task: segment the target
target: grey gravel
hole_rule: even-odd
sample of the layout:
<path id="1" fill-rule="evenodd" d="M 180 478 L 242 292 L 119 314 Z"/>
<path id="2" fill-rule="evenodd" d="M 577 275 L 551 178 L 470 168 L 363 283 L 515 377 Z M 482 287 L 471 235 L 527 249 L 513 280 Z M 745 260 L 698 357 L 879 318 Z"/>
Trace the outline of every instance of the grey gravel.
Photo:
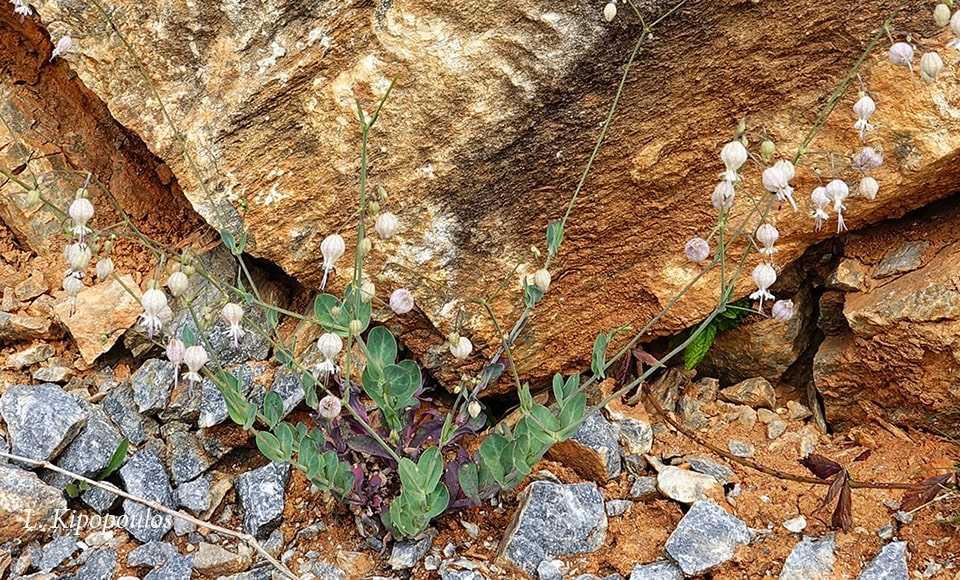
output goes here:
<path id="1" fill-rule="evenodd" d="M 236 476 L 234 484 L 244 514 L 243 525 L 246 532 L 258 538 L 263 538 L 279 525 L 284 506 L 284 493 L 291 469 L 289 464 L 277 464 L 272 462 L 262 467 Z"/>
<path id="2" fill-rule="evenodd" d="M 51 383 L 37 385 L 14 385 L 9 387 L 0 398 L 0 413 L 6 426 L 12 453 L 40 461 L 50 460 L 58 455 L 81 430 L 85 422 L 85 413 L 78 402 L 59 386 Z"/>
<path id="3" fill-rule="evenodd" d="M 57 522 L 57 517 L 66 510 L 67 503 L 60 491 L 43 483 L 35 473 L 26 471 L 9 464 L 0 464 L 0 544 L 14 540 L 23 540 L 51 529 Z M 25 525 L 24 514 L 28 514 L 30 519 L 29 526 Z"/>
<path id="4" fill-rule="evenodd" d="M 166 464 L 172 476 L 173 482 L 177 485 L 194 479 L 214 464 L 215 460 L 206 453 L 197 437 L 191 432 L 186 424 L 178 422 L 171 422 L 161 426 L 161 434 L 166 442 Z"/>
<path id="5" fill-rule="evenodd" d="M 68 445 L 55 462 L 60 468 L 91 478 L 100 474 L 109 464 L 110 460 L 122 441 L 122 437 L 101 409 L 94 407 L 88 412 L 85 425 L 75 439 Z M 52 472 L 44 478 L 47 483 L 59 489 L 63 488 L 74 479 L 62 474 Z"/>
<path id="6" fill-rule="evenodd" d="M 628 495 L 632 498 L 638 501 L 649 501 L 663 496 L 658 487 L 657 476 L 639 476 L 633 483 Z"/>
<path id="7" fill-rule="evenodd" d="M 174 545 L 169 543 L 160 541 L 151 541 L 135 548 L 128 554 L 127 561 L 127 565 L 131 567 L 139 567 L 143 566 L 156 567 L 164 564 L 180 553 Z"/>
<path id="8" fill-rule="evenodd" d="M 589 448 L 598 453 L 604 460 L 606 468 L 606 475 L 608 480 L 618 477 L 622 471 L 621 454 L 617 434 L 617 429 L 606 420 L 600 412 L 596 411 L 584 419 L 576 433 L 572 436 L 570 440 Z"/>
<path id="9" fill-rule="evenodd" d="M 121 433 L 135 445 L 142 445 L 152 433 L 156 432 L 156 422 L 143 418 L 139 413 L 132 388 L 128 382 L 124 382 L 110 390 L 101 403 L 102 408 L 110 418 L 120 429 Z"/>
<path id="10" fill-rule="evenodd" d="M 145 448 L 130 458 L 120 470 L 120 475 L 128 492 L 137 497 L 157 502 L 167 507 L 174 508 L 172 492 L 169 479 L 159 454 L 151 448 Z M 161 539 L 172 527 L 172 517 L 130 500 L 123 500 L 124 513 L 127 517 L 124 527 L 138 540 L 144 543 Z"/>
<path id="11" fill-rule="evenodd" d="M 639 565 L 635 566 L 630 575 L 629 580 L 682 580 L 683 575 L 679 567 L 672 562 L 664 560 L 660 560 L 652 563 Z"/>
<path id="12" fill-rule="evenodd" d="M 42 573 L 50 572 L 71 556 L 78 550 L 76 535 L 61 535 L 55 537 L 43 547 L 41 556 L 35 565 Z"/>
<path id="13" fill-rule="evenodd" d="M 665 548 L 667 555 L 679 565 L 684 574 L 691 575 L 701 574 L 732 558 L 736 546 L 750 543 L 751 536 L 745 523 L 728 513 L 718 505 L 708 500 L 700 500 L 694 503 L 668 538 Z"/>
<path id="14" fill-rule="evenodd" d="M 193 555 L 184 556 L 177 554 L 164 564 L 155 568 L 142 578 L 145 580 L 190 580 L 192 573 L 192 565 Z"/>
<path id="15" fill-rule="evenodd" d="M 90 555 L 84 564 L 79 568 L 75 574 L 62 577 L 62 580 L 103 580 L 109 578 L 114 578 L 118 568 L 116 551 L 112 548 L 100 548 Z"/>
<path id="16" fill-rule="evenodd" d="M 895 541 L 885 545 L 867 566 L 863 570 L 857 580 L 909 580 L 909 574 L 907 566 L 907 543 L 903 541 Z"/>
<path id="17" fill-rule="evenodd" d="M 607 515 L 611 517 L 621 516 L 629 510 L 635 502 L 628 500 L 613 499 L 606 502 L 605 507 Z"/>
<path id="18" fill-rule="evenodd" d="M 729 451 L 735 456 L 745 458 L 753 457 L 755 453 L 755 449 L 753 445 L 737 440 L 731 440 L 728 444 Z"/>
<path id="19" fill-rule="evenodd" d="M 795 546 L 787 558 L 780 575 L 780 580 L 826 580 L 831 578 L 835 559 L 835 534 L 831 533 L 820 539 L 806 537 Z"/>
<path id="20" fill-rule="evenodd" d="M 619 442 L 623 446 L 624 452 L 632 455 L 641 457 L 650 451 L 653 441 L 653 432 L 650 424 L 646 422 L 633 418 L 628 417 L 614 423 L 619 430 Z"/>
<path id="21" fill-rule="evenodd" d="M 709 458 L 700 456 L 685 456 L 684 459 L 691 467 L 694 471 L 711 476 L 718 481 L 722 483 L 727 483 L 732 481 L 736 474 L 729 468 Z"/>
<path id="22" fill-rule="evenodd" d="M 155 414 L 167 406 L 173 386 L 176 367 L 170 360 L 153 358 L 146 361 L 131 376 L 131 383 L 135 401 L 140 413 L 149 414 Z"/>
<path id="23" fill-rule="evenodd" d="M 437 534 L 435 529 L 429 528 L 421 539 L 417 540 L 405 540 L 397 542 L 393 545 L 388 563 L 391 568 L 395 570 L 412 568 L 423 559 L 429 550 Z"/>
<path id="24" fill-rule="evenodd" d="M 199 514 L 205 511 L 210 507 L 211 501 L 210 497 L 212 477 L 209 475 L 204 475 L 192 481 L 186 482 L 182 484 L 174 490 L 174 496 L 178 505 L 189 510 L 195 514 Z"/>

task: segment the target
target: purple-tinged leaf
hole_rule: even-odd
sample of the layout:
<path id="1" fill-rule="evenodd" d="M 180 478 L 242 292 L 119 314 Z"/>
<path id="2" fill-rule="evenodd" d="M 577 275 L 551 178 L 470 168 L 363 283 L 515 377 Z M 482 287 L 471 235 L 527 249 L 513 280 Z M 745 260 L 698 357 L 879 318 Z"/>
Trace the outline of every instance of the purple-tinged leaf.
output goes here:
<path id="1" fill-rule="evenodd" d="M 820 455 L 814 454 L 810 454 L 805 458 L 800 460 L 800 464 L 804 466 L 820 479 L 827 480 L 832 476 L 843 470 L 842 466 L 838 463 Z"/>
<path id="2" fill-rule="evenodd" d="M 900 510 L 909 512 L 932 501 L 945 487 L 954 475 L 951 471 L 925 479 L 904 492 L 901 502 Z"/>

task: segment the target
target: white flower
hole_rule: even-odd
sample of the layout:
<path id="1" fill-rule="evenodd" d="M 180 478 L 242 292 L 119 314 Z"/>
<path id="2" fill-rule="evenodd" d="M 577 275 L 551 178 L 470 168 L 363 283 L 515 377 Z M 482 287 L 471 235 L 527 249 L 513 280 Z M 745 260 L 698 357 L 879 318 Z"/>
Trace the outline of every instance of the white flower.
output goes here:
<path id="1" fill-rule="evenodd" d="M 390 308 L 397 314 L 400 315 L 405 314 L 413 309 L 414 305 L 414 297 L 407 288 L 398 288 L 391 295 L 389 301 Z"/>
<path id="2" fill-rule="evenodd" d="M 199 382 L 202 378 L 199 373 L 200 369 L 207 363 L 209 359 L 207 354 L 203 347 L 199 345 L 195 345 L 186 348 L 183 357 L 183 362 L 188 366 L 188 371 L 183 377 L 192 382 Z"/>
<path id="3" fill-rule="evenodd" d="M 68 245 L 65 249 L 65 254 L 70 267 L 65 274 L 71 276 L 82 279 L 85 276 L 84 271 L 87 267 L 92 257 L 92 253 L 90 247 L 86 244 L 81 242 Z"/>
<path id="4" fill-rule="evenodd" d="M 28 0 L 10 0 L 10 3 L 14 5 L 14 13 L 21 16 L 21 19 L 26 16 L 30 16 L 32 13 L 32 9 L 30 4 Z"/>
<path id="5" fill-rule="evenodd" d="M 712 194 L 711 199 L 713 206 L 719 210 L 726 210 L 731 208 L 734 202 L 735 192 L 733 185 L 731 182 L 724 180 L 717 184 Z"/>
<path id="6" fill-rule="evenodd" d="M 320 417 L 327 420 L 332 420 L 339 416 L 342 409 L 342 404 L 340 399 L 331 395 L 326 395 L 319 402 L 317 412 Z"/>
<path id="7" fill-rule="evenodd" d="M 541 268 L 536 270 L 533 276 L 533 283 L 541 292 L 546 293 L 552 281 L 551 273 L 545 268 Z"/>
<path id="8" fill-rule="evenodd" d="M 245 334 L 241 324 L 244 312 L 240 305 L 232 302 L 227 302 L 224 306 L 221 312 L 221 317 L 229 325 L 228 334 L 232 339 L 232 344 L 234 349 L 239 349 L 239 342 Z"/>
<path id="9" fill-rule="evenodd" d="M 702 238 L 698 237 L 694 237 L 686 243 L 684 251 L 687 258 L 694 262 L 701 262 L 707 259 L 710 253 L 710 248 L 708 242 Z"/>
<path id="10" fill-rule="evenodd" d="M 771 315 L 776 321 L 785 322 L 791 320 L 794 315 L 794 304 L 792 300 L 777 300 L 773 305 L 771 311 Z"/>
<path id="11" fill-rule="evenodd" d="M 820 186 L 814 189 L 811 195 L 811 199 L 815 208 L 811 213 L 815 220 L 815 230 L 819 232 L 822 228 L 823 224 L 829 217 L 825 208 L 831 202 L 827 195 L 825 187 Z"/>
<path id="12" fill-rule="evenodd" d="M 838 225 L 837 234 L 847 230 L 843 218 L 843 212 L 846 209 L 842 202 L 849 196 L 849 188 L 843 180 L 835 179 L 827 184 L 826 189 L 826 196 L 834 203 L 834 209 L 838 215 Z"/>
<path id="13" fill-rule="evenodd" d="M 757 230 L 755 235 L 757 240 L 764 246 L 758 251 L 763 255 L 770 257 L 778 250 L 774 246 L 779 237 L 779 232 L 774 226 L 768 223 L 763 223 Z"/>
<path id="14" fill-rule="evenodd" d="M 481 413 L 482 409 L 480 402 L 475 399 L 471 400 L 467 407 L 468 413 L 471 418 L 475 418 Z"/>
<path id="15" fill-rule="evenodd" d="M 85 234 L 92 232 L 90 228 L 86 227 L 87 222 L 91 219 L 94 214 L 94 209 L 92 203 L 86 197 L 79 197 L 73 201 L 68 209 L 68 213 L 74 223 L 74 227 L 72 231 L 73 235 L 77 237 L 80 242 L 82 242 Z"/>
<path id="16" fill-rule="evenodd" d="M 345 252 L 345 241 L 339 234 L 333 234 L 326 237 L 321 244 L 321 251 L 323 258 L 323 276 L 320 288 L 324 289 L 329 272 L 333 270 L 336 260 L 343 256 Z"/>
<path id="17" fill-rule="evenodd" d="M 51 54 L 50 62 L 52 62 L 56 57 L 61 55 L 68 51 L 72 45 L 72 37 L 65 35 L 59 39 Z"/>
<path id="18" fill-rule="evenodd" d="M 97 261 L 96 268 L 96 275 L 99 280 L 103 280 L 111 276 L 114 271 L 114 263 L 110 257 L 105 257 Z"/>
<path id="19" fill-rule="evenodd" d="M 143 295 L 141 302 L 144 311 L 141 315 L 141 320 L 140 325 L 146 330 L 148 337 L 152 340 L 154 335 L 160 331 L 163 325 L 164 309 L 169 310 L 166 295 L 160 290 L 153 288 L 146 291 Z"/>
<path id="20" fill-rule="evenodd" d="M 452 334 L 448 339 L 449 350 L 454 357 L 462 360 L 467 358 L 472 353 L 473 346 L 470 340 L 465 337 L 454 334 Z"/>
<path id="21" fill-rule="evenodd" d="M 873 99 L 867 95 L 863 95 L 854 105 L 853 109 L 859 120 L 854 124 L 854 128 L 860 130 L 860 137 L 862 141 L 865 140 L 865 136 L 867 131 L 874 127 L 868 123 L 869 117 L 876 111 L 876 105 Z"/>
<path id="22" fill-rule="evenodd" d="M 879 189 L 879 185 L 876 179 L 870 176 L 864 176 L 861 181 L 859 187 L 860 194 L 867 199 L 872 201 L 875 199 Z"/>
<path id="23" fill-rule="evenodd" d="M 176 337 L 173 337 L 168 344 L 166 348 L 166 355 L 169 361 L 175 365 L 175 388 L 178 388 L 179 384 L 179 367 L 184 361 L 186 347 L 182 340 Z"/>
<path id="24" fill-rule="evenodd" d="M 920 76 L 923 81 L 929 84 L 933 82 L 942 69 L 944 65 L 943 61 L 939 55 L 935 52 L 928 52 L 921 57 L 920 64 Z"/>
<path id="25" fill-rule="evenodd" d="M 186 274 L 183 271 L 179 270 L 170 275 L 166 285 L 172 296 L 178 297 L 185 292 L 189 285 L 189 280 Z"/>
<path id="26" fill-rule="evenodd" d="M 938 27 L 943 27 L 948 25 L 951 19 L 951 14 L 950 7 L 944 3 L 938 3 L 933 12 L 933 20 Z"/>
<path id="27" fill-rule="evenodd" d="M 908 67 L 912 74 L 912 61 L 914 57 L 914 51 L 911 45 L 905 42 L 895 42 L 889 50 L 889 59 L 893 64 Z"/>
<path id="28" fill-rule="evenodd" d="M 732 183 L 738 181 L 740 178 L 738 171 L 746 161 L 748 156 L 747 150 L 739 140 L 735 140 L 726 144 L 722 149 L 720 155 L 726 167 L 726 171 L 721 176 L 724 180 Z"/>
<path id="29" fill-rule="evenodd" d="M 763 171 L 762 176 L 762 181 L 765 188 L 772 193 L 775 193 L 780 201 L 788 200 L 795 211 L 797 211 L 797 207 L 792 195 L 793 189 L 788 182 L 792 177 L 795 171 L 791 163 L 778 161 L 777 163 Z"/>
<path id="30" fill-rule="evenodd" d="M 389 239 L 395 234 L 399 227 L 399 223 L 396 215 L 390 212 L 384 212 L 378 216 L 375 226 L 375 230 L 382 239 Z"/>
<path id="31" fill-rule="evenodd" d="M 759 263 L 752 272 L 752 278 L 758 288 L 758 290 L 749 295 L 750 299 L 754 300 L 759 299 L 760 303 L 759 308 L 762 312 L 764 299 L 773 300 L 775 297 L 768 290 L 777 279 L 776 271 L 772 265 L 765 263 Z"/>
<path id="32" fill-rule="evenodd" d="M 323 362 L 332 362 L 337 356 L 343 348 L 343 342 L 340 336 L 333 333 L 324 333 L 317 341 L 317 348 L 324 360 Z"/>
<path id="33" fill-rule="evenodd" d="M 65 290 L 70 298 L 75 298 L 79 292 L 84 286 L 81 280 L 72 276 L 67 276 L 64 280 L 62 285 L 64 290 Z"/>

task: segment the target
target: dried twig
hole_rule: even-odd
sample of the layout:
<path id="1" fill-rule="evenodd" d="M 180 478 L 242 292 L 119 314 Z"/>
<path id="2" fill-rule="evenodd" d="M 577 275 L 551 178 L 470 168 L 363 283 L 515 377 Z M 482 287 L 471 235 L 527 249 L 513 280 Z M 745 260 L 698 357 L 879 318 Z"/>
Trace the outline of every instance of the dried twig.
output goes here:
<path id="1" fill-rule="evenodd" d="M 146 506 L 155 510 L 191 523 L 200 527 L 204 527 L 223 535 L 235 538 L 248 544 L 267 561 L 285 576 L 291 580 L 300 580 L 286 566 L 271 555 L 258 541 L 254 536 L 223 527 L 201 520 L 183 512 L 169 508 L 153 501 L 133 495 L 111 484 L 93 480 L 55 465 L 47 461 L 40 461 L 10 453 L 0 452 L 0 456 L 46 469 L 56 472 Z"/>

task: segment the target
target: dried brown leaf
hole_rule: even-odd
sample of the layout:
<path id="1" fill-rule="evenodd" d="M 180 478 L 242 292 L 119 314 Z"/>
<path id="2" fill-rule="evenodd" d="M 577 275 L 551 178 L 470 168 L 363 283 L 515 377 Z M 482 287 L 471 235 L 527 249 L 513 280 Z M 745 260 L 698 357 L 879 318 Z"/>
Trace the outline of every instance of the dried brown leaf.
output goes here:
<path id="1" fill-rule="evenodd" d="M 851 490 L 848 479 L 847 472 L 843 471 L 837 478 L 837 481 L 842 481 L 842 485 L 840 491 L 839 499 L 831 520 L 831 527 L 834 529 L 840 529 L 845 532 L 850 532 L 853 528 Z"/>
<path id="2" fill-rule="evenodd" d="M 951 472 L 930 477 L 920 482 L 904 492 L 901 502 L 900 510 L 908 512 L 911 511 L 933 500 L 949 481 L 955 475 Z"/>
<path id="3" fill-rule="evenodd" d="M 800 460 L 800 464 L 804 466 L 820 479 L 827 480 L 832 476 L 844 469 L 839 463 L 817 454 L 811 454 Z"/>
<path id="4" fill-rule="evenodd" d="M 853 462 L 864 461 L 870 457 L 872 453 L 872 449 L 867 449 L 861 453 L 855 458 L 854 457 Z"/>
<path id="5" fill-rule="evenodd" d="M 846 470 L 841 470 L 840 474 L 835 477 L 828 489 L 827 495 L 821 504 L 815 511 L 819 511 L 831 503 L 838 495 L 847 483 L 848 478 Z"/>

